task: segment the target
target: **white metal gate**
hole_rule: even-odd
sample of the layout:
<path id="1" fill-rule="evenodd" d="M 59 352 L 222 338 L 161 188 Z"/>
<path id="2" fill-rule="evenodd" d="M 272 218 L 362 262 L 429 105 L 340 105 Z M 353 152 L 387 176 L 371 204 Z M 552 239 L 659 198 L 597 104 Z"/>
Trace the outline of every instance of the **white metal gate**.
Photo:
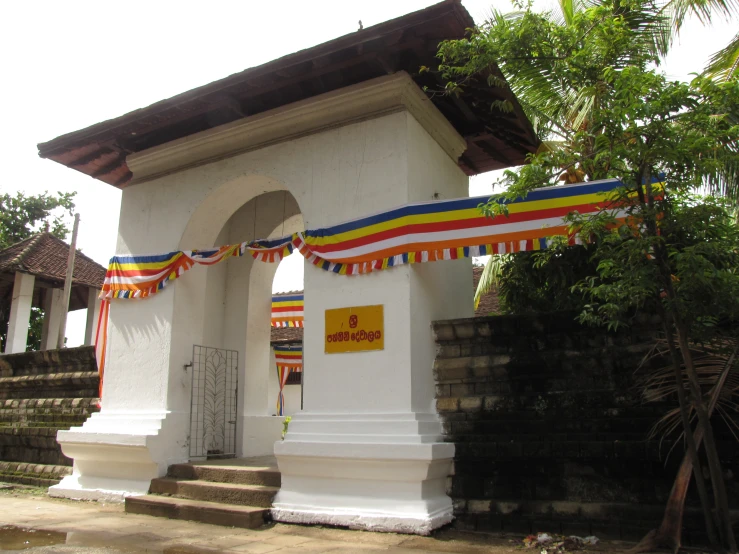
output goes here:
<path id="1" fill-rule="evenodd" d="M 194 345 L 193 349 L 190 430 L 190 458 L 222 458 L 235 456 L 238 371 L 238 351 Z"/>

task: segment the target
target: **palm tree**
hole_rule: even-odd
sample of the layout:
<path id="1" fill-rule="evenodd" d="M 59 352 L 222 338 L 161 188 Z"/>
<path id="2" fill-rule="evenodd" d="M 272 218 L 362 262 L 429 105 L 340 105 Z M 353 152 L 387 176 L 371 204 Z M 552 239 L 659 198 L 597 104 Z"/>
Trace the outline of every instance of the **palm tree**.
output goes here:
<path id="1" fill-rule="evenodd" d="M 735 0 L 668 0 L 663 9 L 664 13 L 670 17 L 673 36 L 678 35 L 687 18 L 693 16 L 705 25 L 710 24 L 717 16 L 729 20 L 739 14 L 739 1 Z M 739 76 L 739 33 L 737 33 L 727 46 L 715 53 L 710 59 L 705 71 L 706 76 L 716 79 L 726 81 Z"/>
<path id="2" fill-rule="evenodd" d="M 710 60 L 705 72 L 709 77 L 720 80 L 729 81 L 729 80 L 739 78 L 739 32 L 727 46 L 713 55 Z"/>

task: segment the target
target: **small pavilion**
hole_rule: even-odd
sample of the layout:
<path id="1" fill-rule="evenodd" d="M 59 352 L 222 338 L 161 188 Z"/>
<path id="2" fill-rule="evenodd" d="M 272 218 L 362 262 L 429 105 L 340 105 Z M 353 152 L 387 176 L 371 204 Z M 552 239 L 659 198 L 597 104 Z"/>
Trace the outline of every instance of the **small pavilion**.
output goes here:
<path id="1" fill-rule="evenodd" d="M 32 307 L 44 309 L 44 318 L 42 330 L 41 350 L 55 349 L 63 311 L 63 291 L 70 245 L 48 232 L 41 232 L 0 251 L 0 303 L 9 306 L 8 330 L 4 353 L 8 354 L 26 351 L 30 317 Z M 99 306 L 97 296 L 105 276 L 105 268 L 78 251 L 75 257 L 75 264 L 68 311 L 90 308 L 88 312 L 85 335 L 85 345 L 91 345 L 94 341 L 94 332 Z"/>

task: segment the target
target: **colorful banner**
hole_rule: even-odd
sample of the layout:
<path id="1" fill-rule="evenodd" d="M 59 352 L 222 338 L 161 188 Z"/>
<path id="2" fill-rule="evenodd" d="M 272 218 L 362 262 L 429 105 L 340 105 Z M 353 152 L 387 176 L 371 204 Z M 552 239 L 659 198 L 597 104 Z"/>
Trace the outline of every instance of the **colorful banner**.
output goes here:
<path id="1" fill-rule="evenodd" d="M 278 379 L 280 389 L 278 395 L 276 407 L 277 415 L 281 416 L 284 415 L 284 397 L 283 390 L 291 372 L 303 372 L 303 348 L 302 344 L 292 344 L 290 345 L 273 345 L 277 369 Z"/>
<path id="2" fill-rule="evenodd" d="M 240 257 L 248 253 L 258 260 L 271 263 L 278 262 L 293 251 L 292 236 L 274 240 L 263 240 L 224 246 L 208 250 L 178 251 L 155 255 L 133 256 L 116 256 L 110 259 L 100 298 L 143 298 L 162 290 L 168 282 L 179 277 L 196 264 L 203 265 L 213 265 L 231 257 Z"/>
<path id="3" fill-rule="evenodd" d="M 530 192 L 525 199 L 507 202 L 508 216 L 485 217 L 478 207 L 489 200 L 489 196 L 416 203 L 327 228 L 307 231 L 297 236 L 293 243 L 308 260 L 325 270 L 348 275 L 360 274 L 405 264 L 544 249 L 553 236 L 569 236 L 572 244 L 578 243 L 576 237 L 571 236 L 564 219 L 569 213 L 594 214 L 603 209 L 615 209 L 615 190 L 623 185 L 615 179 L 537 189 Z M 616 216 L 623 219 L 626 211 L 616 209 Z"/>
<path id="4" fill-rule="evenodd" d="M 488 201 L 489 196 L 416 203 L 322 229 L 309 230 L 286 237 L 225 246 L 211 250 L 179 251 L 150 256 L 117 256 L 111 259 L 101 294 L 102 298 L 142 298 L 155 293 L 196 264 L 212 265 L 234 256 L 242 256 L 248 253 L 260 261 L 277 262 L 297 248 L 308 261 L 325 270 L 347 275 L 355 275 L 405 264 L 544 249 L 552 236 L 569 236 L 574 245 L 578 240 L 570 234 L 564 220 L 566 215 L 574 211 L 584 214 L 594 214 L 603 209 L 613 209 L 622 220 L 626 214 L 614 205 L 614 192 L 622 183 L 615 179 L 537 189 L 529 193 L 527 198 L 508 203 L 508 216 L 486 217 L 480 212 L 479 205 Z"/>
<path id="5" fill-rule="evenodd" d="M 285 294 L 277 294 L 272 296 L 271 323 L 271 327 L 297 327 L 302 328 L 304 325 L 304 294 L 301 292 L 293 294 L 289 293 Z"/>

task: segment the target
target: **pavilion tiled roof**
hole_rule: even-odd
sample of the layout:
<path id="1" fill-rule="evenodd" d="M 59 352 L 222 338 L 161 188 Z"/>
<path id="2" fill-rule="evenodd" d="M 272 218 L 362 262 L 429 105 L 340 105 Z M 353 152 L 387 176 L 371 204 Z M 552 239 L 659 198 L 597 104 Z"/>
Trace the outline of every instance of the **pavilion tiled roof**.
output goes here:
<path id="1" fill-rule="evenodd" d="M 66 269 L 70 246 L 62 240 L 47 232 L 43 232 L 16 243 L 0 251 L 0 273 L 13 273 L 17 271 L 28 273 L 45 280 L 56 282 L 63 282 L 66 275 Z M 101 289 L 107 270 L 102 266 L 78 251 L 75 257 L 75 264 L 72 282 L 76 285 L 83 285 Z"/>
<path id="2" fill-rule="evenodd" d="M 497 291 L 493 290 L 482 297 L 477 309 L 475 311 L 475 316 L 484 316 L 499 313 L 499 301 Z M 271 343 L 279 342 L 302 341 L 304 328 L 271 328 Z M 474 266 L 473 269 L 473 293 L 475 291 L 483 271 L 483 267 Z M 300 293 L 304 291 L 294 291 L 292 293 Z"/>

